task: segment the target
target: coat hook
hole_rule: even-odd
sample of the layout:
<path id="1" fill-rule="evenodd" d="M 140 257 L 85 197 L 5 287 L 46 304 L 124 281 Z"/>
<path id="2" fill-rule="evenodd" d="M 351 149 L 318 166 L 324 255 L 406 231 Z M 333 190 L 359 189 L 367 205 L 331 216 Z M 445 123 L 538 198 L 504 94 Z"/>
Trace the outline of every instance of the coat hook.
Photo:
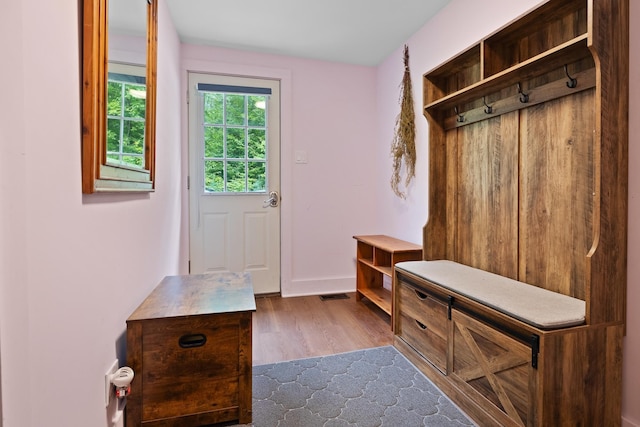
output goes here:
<path id="1" fill-rule="evenodd" d="M 492 106 L 488 105 L 486 102 L 485 96 L 483 96 L 483 101 L 484 107 L 485 105 L 484 112 L 487 114 L 492 114 L 493 112 L 493 110 Z"/>
<path id="2" fill-rule="evenodd" d="M 520 95 L 519 99 L 521 103 L 525 103 L 529 102 L 529 94 L 525 93 L 522 91 L 520 83 L 517 83 L 517 88 L 519 96 Z"/>
<path id="3" fill-rule="evenodd" d="M 567 87 L 569 88 L 573 88 L 577 87 L 577 79 L 570 76 L 568 72 L 568 68 L 566 64 L 564 66 L 564 70 L 566 75 L 569 80 L 569 81 L 566 82 Z"/>
<path id="4" fill-rule="evenodd" d="M 454 111 L 457 116 L 457 117 L 456 121 L 459 123 L 463 123 L 464 121 L 464 117 L 463 115 L 459 113 L 458 108 L 456 105 L 454 108 Z"/>

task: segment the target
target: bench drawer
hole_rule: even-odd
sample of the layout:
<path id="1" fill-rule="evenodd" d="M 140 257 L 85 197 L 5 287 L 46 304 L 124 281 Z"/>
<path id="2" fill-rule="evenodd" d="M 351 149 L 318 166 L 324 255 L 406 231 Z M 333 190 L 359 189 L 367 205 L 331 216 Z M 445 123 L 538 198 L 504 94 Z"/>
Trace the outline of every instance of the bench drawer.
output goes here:
<path id="1" fill-rule="evenodd" d="M 448 322 L 447 315 L 448 307 L 438 300 L 400 281 L 397 294 L 398 316 L 395 333 L 446 376 L 447 370 L 447 350 Z"/>

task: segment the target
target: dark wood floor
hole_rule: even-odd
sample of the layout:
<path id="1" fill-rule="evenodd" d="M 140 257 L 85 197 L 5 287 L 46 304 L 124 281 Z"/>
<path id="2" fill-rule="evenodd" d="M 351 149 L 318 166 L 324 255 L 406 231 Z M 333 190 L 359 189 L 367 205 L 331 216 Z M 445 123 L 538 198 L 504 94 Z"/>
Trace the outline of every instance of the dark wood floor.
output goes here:
<path id="1" fill-rule="evenodd" d="M 393 338 L 388 315 L 365 299 L 356 302 L 355 293 L 350 293 L 348 299 L 323 300 L 318 296 L 314 296 L 283 298 L 274 296 L 270 297 L 256 297 L 257 308 L 253 318 L 253 366 L 295 359 L 327 355 L 392 344 Z"/>

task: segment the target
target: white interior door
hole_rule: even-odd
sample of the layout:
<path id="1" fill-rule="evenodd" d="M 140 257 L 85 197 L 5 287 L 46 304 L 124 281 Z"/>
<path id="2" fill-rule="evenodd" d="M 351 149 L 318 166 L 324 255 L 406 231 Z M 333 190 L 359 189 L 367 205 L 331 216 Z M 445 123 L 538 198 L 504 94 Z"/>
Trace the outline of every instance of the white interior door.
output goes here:
<path id="1" fill-rule="evenodd" d="M 255 294 L 280 293 L 280 205 L 279 196 L 280 178 L 279 81 L 218 75 L 189 73 L 189 162 L 190 234 L 190 273 L 217 272 L 251 272 Z"/>

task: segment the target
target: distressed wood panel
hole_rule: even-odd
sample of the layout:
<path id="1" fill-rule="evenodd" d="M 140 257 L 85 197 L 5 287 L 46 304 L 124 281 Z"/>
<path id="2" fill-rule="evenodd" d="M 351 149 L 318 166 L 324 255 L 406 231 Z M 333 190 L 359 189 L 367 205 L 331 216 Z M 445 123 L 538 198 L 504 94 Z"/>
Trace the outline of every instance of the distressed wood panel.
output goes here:
<path id="1" fill-rule="evenodd" d="M 429 209 L 427 222 L 423 230 L 423 256 L 424 260 L 441 259 L 450 256 L 447 252 L 448 242 L 448 233 L 452 219 L 447 216 L 447 206 L 453 195 L 447 192 L 449 170 L 448 172 L 449 158 L 449 147 L 447 137 L 442 130 L 438 121 L 431 117 L 427 117 L 429 121 L 429 127 L 434 133 L 429 140 L 429 182 L 440 182 L 447 181 L 447 185 L 430 186 Z"/>
<path id="2" fill-rule="evenodd" d="M 535 106 L 521 111 L 520 204 L 519 226 L 520 230 L 520 261 L 519 280 L 584 300 L 586 296 L 586 257 L 593 242 L 594 189 L 594 145 L 595 117 L 593 108 L 581 108 L 585 105 L 594 105 L 594 89 L 580 93 Z"/>
<path id="3" fill-rule="evenodd" d="M 149 320 L 143 324 L 142 344 L 143 354 L 141 378 L 144 391 L 144 403 L 142 413 L 142 421 L 174 417 L 237 406 L 239 362 L 238 353 L 239 331 L 239 315 L 222 319 L 211 316 L 197 316 L 192 319 L 184 318 L 173 318 Z M 178 344 L 181 337 L 196 333 L 201 334 L 207 338 L 204 345 L 192 348 L 183 348 Z M 223 348 L 228 350 L 225 352 L 217 351 Z"/>
<path id="4" fill-rule="evenodd" d="M 456 229 L 456 252 L 455 261 L 512 278 L 517 277 L 518 207 L 518 128 L 517 113 L 514 112 L 458 129 L 457 194 Z"/>
<path id="5" fill-rule="evenodd" d="M 450 344 L 451 374 L 468 392 L 470 397 L 477 401 L 480 405 L 491 405 L 516 425 L 524 426 L 529 424 L 529 403 L 532 397 L 530 389 L 531 351 L 527 346 L 455 310 L 452 319 L 452 332 Z"/>
<path id="6" fill-rule="evenodd" d="M 622 347 L 623 325 L 584 328 L 584 327 L 546 336 L 542 347 L 544 351 L 539 358 L 539 368 L 544 386 L 538 393 L 538 409 L 540 425 L 601 426 L 611 426 L 620 425 L 621 400 L 620 383 L 622 379 Z"/>

